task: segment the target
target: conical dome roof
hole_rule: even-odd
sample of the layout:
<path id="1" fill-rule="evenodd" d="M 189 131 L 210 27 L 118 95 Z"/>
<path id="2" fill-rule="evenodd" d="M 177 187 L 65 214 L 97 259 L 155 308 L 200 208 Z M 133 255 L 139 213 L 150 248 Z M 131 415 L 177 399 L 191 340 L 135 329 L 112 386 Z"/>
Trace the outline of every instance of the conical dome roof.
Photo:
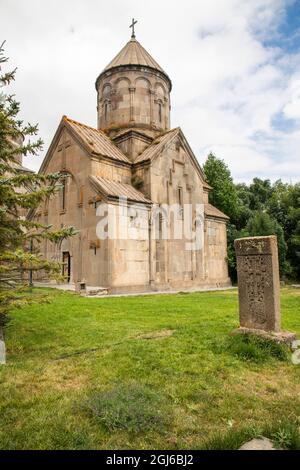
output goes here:
<path id="1" fill-rule="evenodd" d="M 115 67 L 126 65 L 136 65 L 147 66 L 156 69 L 165 74 L 164 70 L 160 66 L 152 57 L 135 38 L 131 38 L 131 39 L 105 68 L 104 71 L 108 70 Z"/>
<path id="2" fill-rule="evenodd" d="M 167 74 L 161 67 L 145 49 L 133 36 L 131 39 L 121 50 L 107 66 L 103 70 L 98 78 L 107 71 L 117 67 L 124 66 L 142 66 L 151 68 L 158 71 L 164 75 L 170 83 L 170 89 L 171 87 L 171 81 Z"/>

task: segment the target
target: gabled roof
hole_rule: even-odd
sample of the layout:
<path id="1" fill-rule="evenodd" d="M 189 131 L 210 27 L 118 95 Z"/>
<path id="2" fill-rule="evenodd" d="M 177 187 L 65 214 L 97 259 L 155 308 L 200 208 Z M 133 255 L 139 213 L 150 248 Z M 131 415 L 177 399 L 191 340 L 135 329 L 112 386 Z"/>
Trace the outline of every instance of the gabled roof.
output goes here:
<path id="1" fill-rule="evenodd" d="M 76 133 L 89 152 L 97 155 L 101 155 L 112 159 L 128 163 L 131 163 L 129 159 L 120 151 L 118 147 L 114 145 L 107 135 L 100 130 L 96 129 L 73 120 L 65 116 L 63 118 L 63 122 Z"/>
<path id="2" fill-rule="evenodd" d="M 128 184 L 112 181 L 99 176 L 90 175 L 89 178 L 94 187 L 102 194 L 106 197 L 115 199 L 121 197 L 126 197 L 129 201 L 140 202 L 149 204 L 152 202 L 144 196 L 141 192 L 137 190 L 132 186 Z"/>
<path id="3" fill-rule="evenodd" d="M 149 146 L 135 159 L 134 164 L 142 163 L 148 161 L 153 161 L 166 147 L 170 145 L 173 140 L 177 137 L 179 137 L 188 154 L 189 154 L 195 167 L 199 174 L 202 180 L 203 184 L 206 189 L 211 189 L 211 187 L 205 180 L 204 174 L 198 161 L 188 143 L 180 127 L 177 127 L 159 136 L 154 140 L 150 146 Z"/>
<path id="4" fill-rule="evenodd" d="M 51 157 L 53 149 L 57 143 L 64 128 L 66 128 L 74 138 L 87 152 L 91 156 L 98 156 L 120 162 L 128 165 L 132 165 L 130 161 L 109 138 L 108 136 L 101 131 L 86 125 L 80 123 L 65 116 L 63 116 L 54 136 L 38 173 L 43 173 L 47 167 L 49 161 Z"/>
<path id="5" fill-rule="evenodd" d="M 178 135 L 180 129 L 179 127 L 171 130 L 159 136 L 153 141 L 151 145 L 144 150 L 141 154 L 137 156 L 134 162 L 136 165 L 136 163 L 140 163 L 149 160 L 151 160 L 163 150 L 165 145 L 169 143 L 174 137 Z"/>
<path id="6" fill-rule="evenodd" d="M 208 203 L 204 205 L 204 214 L 209 217 L 218 218 L 229 220 L 229 217 L 222 212 L 214 206 Z"/>
<path id="7" fill-rule="evenodd" d="M 165 74 L 164 70 L 160 66 L 152 57 L 135 38 L 131 38 L 131 39 L 105 68 L 102 73 L 112 68 L 120 66 L 129 65 L 138 65 L 150 67 L 159 71 Z"/>

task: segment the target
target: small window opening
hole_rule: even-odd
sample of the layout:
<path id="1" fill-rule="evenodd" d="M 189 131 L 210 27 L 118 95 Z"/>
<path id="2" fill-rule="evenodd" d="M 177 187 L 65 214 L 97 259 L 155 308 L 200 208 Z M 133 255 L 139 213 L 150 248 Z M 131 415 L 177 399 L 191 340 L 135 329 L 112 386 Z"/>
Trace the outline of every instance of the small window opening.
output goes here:
<path id="1" fill-rule="evenodd" d="M 159 114 L 159 121 L 161 124 L 162 120 L 162 106 L 160 102 L 158 106 L 160 107 L 158 108 Z"/>
<path id="2" fill-rule="evenodd" d="M 66 179 L 65 177 L 62 181 L 61 196 L 61 209 L 63 212 L 66 208 Z"/>
<path id="3" fill-rule="evenodd" d="M 179 213 L 179 217 L 182 218 L 183 218 L 183 196 L 182 189 L 180 186 L 178 189 L 178 197 Z"/>
<path id="4" fill-rule="evenodd" d="M 182 195 L 182 189 L 180 186 L 178 189 L 178 203 L 180 206 L 181 208 L 183 204 Z"/>

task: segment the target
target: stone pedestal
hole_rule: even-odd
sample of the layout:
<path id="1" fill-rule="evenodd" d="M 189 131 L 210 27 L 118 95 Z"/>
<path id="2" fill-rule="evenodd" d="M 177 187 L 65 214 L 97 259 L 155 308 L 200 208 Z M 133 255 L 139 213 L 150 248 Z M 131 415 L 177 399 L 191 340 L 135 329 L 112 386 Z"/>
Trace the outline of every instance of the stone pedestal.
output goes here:
<path id="1" fill-rule="evenodd" d="M 235 249 L 237 258 L 240 328 L 237 333 L 254 333 L 276 341 L 290 344 L 295 338 L 294 334 L 286 332 L 281 332 L 280 303 L 280 286 L 278 256 L 277 241 L 277 236 L 259 237 L 243 238 L 235 240 Z"/>
<path id="2" fill-rule="evenodd" d="M 289 332 L 285 331 L 275 332 L 268 332 L 263 330 L 252 328 L 248 328 L 240 327 L 232 332 L 232 334 L 254 334 L 258 336 L 262 337 L 268 340 L 271 340 L 277 343 L 287 344 L 285 345 L 291 346 L 292 344 L 296 339 L 296 334 Z"/>

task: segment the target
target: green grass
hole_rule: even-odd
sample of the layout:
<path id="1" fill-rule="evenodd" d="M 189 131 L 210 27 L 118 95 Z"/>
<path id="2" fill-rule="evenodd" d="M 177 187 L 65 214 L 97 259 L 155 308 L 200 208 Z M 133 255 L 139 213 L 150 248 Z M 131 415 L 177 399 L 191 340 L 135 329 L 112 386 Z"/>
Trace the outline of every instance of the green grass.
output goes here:
<path id="1" fill-rule="evenodd" d="M 286 350 L 260 340 L 230 336 L 230 332 L 238 326 L 238 312 L 237 294 L 235 290 L 201 293 L 89 299 L 71 293 L 45 289 L 49 302 L 32 304 L 13 311 L 6 332 L 6 343 L 8 351 L 8 364 L 0 367 L 0 449 L 172 449 L 237 448 L 249 438 L 264 435 L 272 438 L 280 447 L 299 448 L 300 404 L 300 366 L 293 365 Z M 283 329 L 300 333 L 300 292 L 285 287 L 282 291 L 282 315 Z M 42 289 L 34 289 L 33 296 L 40 300 Z"/>
<path id="2" fill-rule="evenodd" d="M 148 387 L 133 383 L 126 387 L 120 385 L 111 390 L 93 393 L 82 405 L 82 409 L 86 411 L 90 416 L 97 419 L 109 431 L 114 431 L 118 429 L 124 429 L 132 433 L 138 433 L 154 429 L 159 433 L 172 422 L 172 410 L 169 402 L 160 393 L 154 392 Z"/>

